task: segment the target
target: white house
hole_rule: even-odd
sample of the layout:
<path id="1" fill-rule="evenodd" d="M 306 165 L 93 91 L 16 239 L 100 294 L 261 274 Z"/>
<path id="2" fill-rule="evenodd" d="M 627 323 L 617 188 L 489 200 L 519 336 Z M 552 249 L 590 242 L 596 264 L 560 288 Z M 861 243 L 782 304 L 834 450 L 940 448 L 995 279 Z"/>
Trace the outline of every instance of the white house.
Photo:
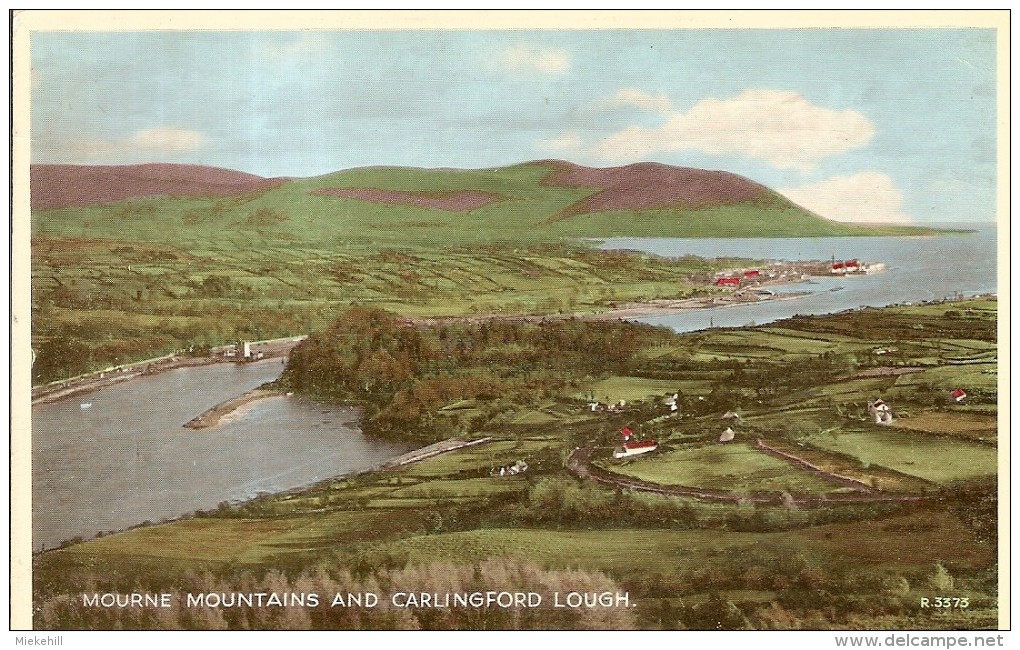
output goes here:
<path id="1" fill-rule="evenodd" d="M 868 408 L 869 414 L 874 420 L 875 424 L 887 425 L 893 423 L 893 416 L 890 405 L 879 399 L 869 403 Z"/>

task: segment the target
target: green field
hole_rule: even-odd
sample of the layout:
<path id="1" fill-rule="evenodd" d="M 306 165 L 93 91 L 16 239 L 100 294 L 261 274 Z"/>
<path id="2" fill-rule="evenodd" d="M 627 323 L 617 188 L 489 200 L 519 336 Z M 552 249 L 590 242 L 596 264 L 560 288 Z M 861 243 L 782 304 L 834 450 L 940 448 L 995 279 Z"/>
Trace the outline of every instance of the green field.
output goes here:
<path id="1" fill-rule="evenodd" d="M 994 356 L 986 362 L 977 362 L 963 363 L 926 369 L 922 372 L 901 377 L 897 382 L 897 387 L 907 387 L 924 386 L 934 390 L 941 390 L 947 394 L 956 388 L 965 387 L 970 394 L 981 392 L 993 392 L 997 390 L 998 381 L 997 366 L 994 348 L 990 353 Z"/>
<path id="2" fill-rule="evenodd" d="M 682 450 L 631 460 L 618 465 L 614 462 L 606 463 L 605 467 L 615 472 L 647 481 L 668 485 L 700 487 L 737 493 L 776 492 L 823 494 L 836 491 L 839 486 L 754 448 L 752 444 L 736 441 L 728 444 L 718 444 Z"/>
<path id="3" fill-rule="evenodd" d="M 671 380 L 659 380 L 636 377 L 624 377 L 614 376 L 602 380 L 591 385 L 583 391 L 576 394 L 579 399 L 585 399 L 590 396 L 604 404 L 612 404 L 621 400 L 632 401 L 654 398 L 658 398 L 684 387 L 684 384 Z M 691 383 L 687 382 L 686 388 L 691 388 Z"/>
<path id="4" fill-rule="evenodd" d="M 392 498 L 401 499 L 427 499 L 489 496 L 514 492 L 526 491 L 527 485 L 510 479 L 500 477 L 457 480 L 437 480 L 409 486 L 396 490 L 391 493 Z"/>
<path id="5" fill-rule="evenodd" d="M 914 417 L 896 420 L 895 425 L 899 428 L 922 432 L 947 435 L 994 442 L 997 438 L 998 419 L 994 416 L 966 411 L 956 411 L 944 412 L 935 411 L 919 414 Z"/>
<path id="6" fill-rule="evenodd" d="M 767 534 L 709 531 L 634 530 L 560 531 L 518 529 L 495 529 L 414 537 L 388 546 L 386 550 L 407 555 L 410 564 L 427 564 L 438 559 L 460 562 L 476 562 L 489 557 L 509 556 L 527 558 L 544 566 L 605 570 L 617 574 L 699 569 L 705 567 L 730 565 L 743 554 L 796 554 L 811 563 L 831 569 L 854 563 L 881 564 L 901 570 L 910 567 L 925 567 L 947 556 L 941 549 L 917 544 L 917 536 L 939 531 L 959 543 L 974 544 L 952 564 L 960 569 L 984 566 L 991 558 L 987 545 L 976 542 L 971 532 L 951 517 L 912 515 L 876 523 L 832 524 L 803 530 Z"/>
<path id="7" fill-rule="evenodd" d="M 818 434 L 806 437 L 804 441 L 812 445 L 857 458 L 864 463 L 878 465 L 940 484 L 976 477 L 994 475 L 998 470 L 998 454 L 996 448 L 978 443 L 930 437 L 915 433 L 886 428 L 877 431 Z"/>

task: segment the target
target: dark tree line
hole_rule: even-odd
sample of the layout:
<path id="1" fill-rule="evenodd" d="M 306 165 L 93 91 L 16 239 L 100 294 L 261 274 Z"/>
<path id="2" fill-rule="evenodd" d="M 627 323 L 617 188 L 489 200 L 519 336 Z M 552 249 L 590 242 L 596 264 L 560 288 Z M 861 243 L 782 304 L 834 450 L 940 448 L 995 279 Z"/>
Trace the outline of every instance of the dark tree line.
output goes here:
<path id="1" fill-rule="evenodd" d="M 327 330 L 309 337 L 293 350 L 281 383 L 285 388 L 323 399 L 355 403 L 365 408 L 363 427 L 370 432 L 419 440 L 446 437 L 435 416 L 438 408 L 458 400 L 475 399 L 494 404 L 530 404 L 538 396 L 558 394 L 579 377 L 602 375 L 622 371 L 635 352 L 650 343 L 675 336 L 670 332 L 644 325 L 588 322 L 576 320 L 533 323 L 499 321 L 455 324 L 427 330 L 411 327 L 394 315 L 377 309 L 354 308 L 341 315 Z M 484 418 L 465 425 L 474 429 L 484 425 Z"/>

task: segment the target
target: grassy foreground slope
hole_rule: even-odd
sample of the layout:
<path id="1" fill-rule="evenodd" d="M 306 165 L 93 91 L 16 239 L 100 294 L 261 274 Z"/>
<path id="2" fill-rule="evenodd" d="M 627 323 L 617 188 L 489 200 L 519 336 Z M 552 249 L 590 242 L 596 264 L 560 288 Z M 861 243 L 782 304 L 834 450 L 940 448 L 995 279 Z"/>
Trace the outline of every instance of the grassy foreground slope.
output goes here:
<path id="1" fill-rule="evenodd" d="M 970 383 L 975 364 L 995 364 L 996 318 L 994 299 L 790 319 L 767 327 L 684 334 L 627 323 L 460 323 L 418 331 L 379 311 L 353 310 L 297 348 L 285 375 L 286 388 L 363 405 L 365 431 L 429 441 L 454 435 L 494 440 L 398 468 L 328 481 L 308 488 L 47 551 L 34 559 L 36 623 L 39 627 L 561 629 L 994 629 L 997 611 L 996 385 Z M 81 591 L 375 591 L 385 603 L 377 609 L 302 607 L 283 615 L 272 608 L 172 608 L 154 615 L 82 607 Z M 385 602 L 394 591 L 443 592 L 494 588 L 626 592 L 637 607 L 569 610 L 407 609 Z M 733 497 L 727 502 L 708 502 L 612 488 L 575 478 L 563 464 L 577 446 L 593 448 L 595 461 L 605 470 L 658 483 L 711 489 Z M 750 442 L 760 439 L 830 473 L 852 478 L 882 500 L 837 501 L 855 489 L 764 452 Z M 661 444 L 651 456 L 616 461 L 610 456 L 624 426 Z M 896 427 L 871 423 L 866 404 L 879 396 L 893 404 Z M 967 607 L 948 611 L 920 607 L 921 600 L 946 593 L 967 600 Z M 722 413 L 739 412 L 735 442 L 719 445 Z M 588 400 L 612 400 L 626 394 L 627 409 L 590 411 Z M 502 477 L 497 470 L 522 460 L 529 466 L 523 474 Z M 948 403 L 946 386 L 966 388 L 965 404 Z M 662 397 L 680 392 L 681 414 L 671 414 Z M 797 506 L 801 496 L 832 499 L 827 505 Z M 769 503 L 752 504 L 750 496 L 775 496 Z"/>

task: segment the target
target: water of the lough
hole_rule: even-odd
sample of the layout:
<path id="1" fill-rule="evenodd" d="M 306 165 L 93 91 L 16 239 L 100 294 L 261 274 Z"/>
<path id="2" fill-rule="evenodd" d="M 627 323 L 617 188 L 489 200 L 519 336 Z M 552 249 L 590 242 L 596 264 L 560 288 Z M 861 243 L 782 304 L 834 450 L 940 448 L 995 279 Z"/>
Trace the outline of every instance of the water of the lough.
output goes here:
<path id="1" fill-rule="evenodd" d="M 87 395 L 32 407 L 33 468 L 33 549 L 51 548 L 69 538 L 123 529 L 147 521 L 154 522 L 217 506 L 221 502 L 248 499 L 262 492 L 277 492 L 377 466 L 410 448 L 364 436 L 359 429 L 357 410 L 327 406 L 297 398 L 273 397 L 244 407 L 216 428 L 195 430 L 182 427 L 192 418 L 215 405 L 278 377 L 284 365 L 277 359 L 241 365 L 225 364 L 174 370 L 128 381 Z"/>
<path id="2" fill-rule="evenodd" d="M 797 315 L 826 314 L 867 306 L 874 307 L 994 293 L 997 289 L 996 228 L 994 224 L 940 224 L 944 227 L 975 229 L 972 233 L 917 237 L 860 237 L 753 239 L 612 238 L 603 241 L 600 248 L 635 250 L 668 257 L 697 256 L 707 258 L 734 257 L 759 260 L 822 261 L 857 259 L 864 263 L 885 263 L 887 271 L 871 275 L 812 277 L 809 282 L 772 287 L 777 293 L 810 292 L 807 296 L 789 300 L 778 300 L 705 309 L 673 315 L 639 318 L 643 322 L 666 326 L 681 332 L 702 330 L 712 327 L 733 327 L 766 323 Z"/>

